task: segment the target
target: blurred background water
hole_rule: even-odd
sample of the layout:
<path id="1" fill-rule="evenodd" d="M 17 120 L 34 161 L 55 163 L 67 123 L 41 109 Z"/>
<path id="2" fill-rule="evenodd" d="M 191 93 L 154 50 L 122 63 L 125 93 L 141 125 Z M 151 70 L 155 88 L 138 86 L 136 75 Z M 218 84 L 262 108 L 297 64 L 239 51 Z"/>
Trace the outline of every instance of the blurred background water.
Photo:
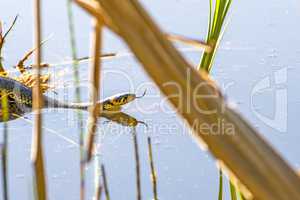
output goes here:
<path id="1" fill-rule="evenodd" d="M 229 100 L 235 104 L 237 108 L 285 158 L 294 167 L 299 168 L 299 152 L 298 115 L 300 107 L 300 99 L 298 81 L 300 73 L 300 56 L 298 19 L 300 19 L 300 2 L 295 0 L 281 1 L 277 0 L 255 1 L 233 1 L 225 33 L 212 70 L 212 76 L 217 81 Z M 147 87 L 147 96 L 126 107 L 125 112 L 148 124 L 149 130 L 140 124 L 137 129 L 141 160 L 142 188 L 143 199 L 152 199 L 152 194 L 147 151 L 147 135 L 152 137 L 155 166 L 157 171 L 159 199 L 217 199 L 218 185 L 218 172 L 215 161 L 209 153 L 199 148 L 189 135 L 189 130 L 172 109 L 124 43 L 115 35 L 105 29 L 104 40 L 104 52 L 118 52 L 122 56 L 103 61 L 101 99 L 122 92 L 134 92 L 140 95 Z M 80 140 L 76 120 L 76 111 L 57 110 L 44 112 L 44 139 L 49 199 L 79 199 L 79 150 L 76 144 Z M 101 160 L 106 166 L 109 187 L 112 199 L 135 199 L 135 167 L 131 129 L 101 119 L 99 123 L 101 132 L 100 147 Z M 143 0 L 142 3 L 164 31 L 183 35 L 204 40 L 207 30 L 208 0 L 155 0 L 149 1 Z M 27 121 L 20 119 L 9 122 L 9 192 L 11 199 L 32 199 L 30 153 L 32 125 L 32 115 L 28 114 Z M 6 68 L 13 66 L 32 45 L 32 1 L 0 1 L 0 17 L 6 28 L 16 14 L 20 15 L 19 20 L 7 39 L 3 55 Z M 43 36 L 53 35 L 44 46 L 44 62 L 57 63 L 70 61 L 70 52 L 66 0 L 43 1 Z M 57 65 L 47 71 L 51 76 L 57 94 L 48 91 L 48 95 L 71 102 L 74 98 L 74 85 L 71 65 Z M 91 27 L 90 16 L 74 5 L 77 50 L 80 57 L 87 56 L 89 52 L 89 40 Z M 196 66 L 201 56 L 201 51 L 188 46 L 176 45 L 190 62 Z M 81 63 L 80 68 L 80 77 L 82 81 L 82 99 L 87 102 L 88 96 L 87 86 L 88 70 L 88 63 Z M 91 164 L 87 170 L 87 199 L 92 199 L 93 167 Z M 225 199 L 229 199 L 228 187 L 225 187 Z M 84 127 L 88 117 L 84 112 Z M 276 116 L 284 120 L 276 121 Z"/>

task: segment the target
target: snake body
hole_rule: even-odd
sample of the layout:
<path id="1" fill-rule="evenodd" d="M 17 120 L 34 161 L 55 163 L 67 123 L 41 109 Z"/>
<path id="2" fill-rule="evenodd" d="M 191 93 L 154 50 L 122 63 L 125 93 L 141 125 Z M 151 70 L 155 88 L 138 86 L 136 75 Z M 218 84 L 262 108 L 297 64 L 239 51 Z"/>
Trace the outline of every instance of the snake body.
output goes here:
<path id="1" fill-rule="evenodd" d="M 5 77 L 0 76 L 0 98 L 2 99 L 3 95 L 7 95 L 8 105 L 9 120 L 15 119 L 27 113 L 32 111 L 32 104 L 33 96 L 32 89 L 17 81 L 11 78 Z M 121 106 L 130 102 L 137 98 L 141 98 L 134 94 L 126 93 L 111 97 L 101 101 L 98 101 L 96 105 L 100 107 L 102 111 L 119 111 L 121 108 Z M 62 102 L 50 97 L 43 95 L 43 102 L 44 100 L 43 108 L 57 108 L 72 109 L 87 110 L 91 103 L 70 103 Z M 2 105 L 0 102 L 0 122 L 4 121 L 3 120 L 2 113 Z M 145 91 L 144 93 L 141 97 L 145 95 Z"/>

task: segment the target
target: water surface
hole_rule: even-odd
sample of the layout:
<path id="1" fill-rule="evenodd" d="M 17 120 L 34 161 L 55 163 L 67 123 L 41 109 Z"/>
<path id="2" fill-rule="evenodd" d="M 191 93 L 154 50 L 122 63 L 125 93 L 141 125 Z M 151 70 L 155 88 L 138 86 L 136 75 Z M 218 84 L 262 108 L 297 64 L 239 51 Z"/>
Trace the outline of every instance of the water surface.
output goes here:
<path id="1" fill-rule="evenodd" d="M 227 28 L 212 71 L 213 77 L 223 89 L 230 102 L 234 102 L 238 109 L 284 157 L 295 167 L 299 167 L 298 129 L 297 122 L 300 105 L 300 100 L 298 83 L 300 59 L 299 37 L 300 31 L 298 24 L 300 6 L 298 1 L 291 0 L 283 2 L 276 0 L 262 2 L 256 0 L 245 2 L 234 1 Z M 189 130 L 179 118 L 164 98 L 140 65 L 129 52 L 125 44 L 115 35 L 106 30 L 104 38 L 104 52 L 119 52 L 123 55 L 113 60 L 107 60 L 103 62 L 101 97 L 107 97 L 120 92 L 134 92 L 141 94 L 147 87 L 147 96 L 133 104 L 126 106 L 125 112 L 149 124 L 149 131 L 142 125 L 137 127 L 138 139 L 140 149 L 143 199 L 152 199 L 150 172 L 147 155 L 147 136 L 151 135 L 153 142 L 153 150 L 158 179 L 158 191 L 160 199 L 217 199 L 218 181 L 218 172 L 214 160 L 208 152 L 201 150 L 189 135 Z M 49 199 L 79 199 L 79 151 L 78 146 L 79 134 L 76 122 L 76 112 L 57 111 L 44 113 L 44 138 Z M 132 136 L 132 130 L 114 123 L 107 123 L 102 118 L 99 123 L 102 135 L 100 140 L 101 161 L 106 165 L 111 199 L 135 199 L 135 178 Z M 143 0 L 143 4 L 161 27 L 166 31 L 201 39 L 205 38 L 208 12 L 208 1 L 204 0 L 155 0 L 149 1 Z M 32 126 L 30 122 L 33 118 L 29 113 L 27 122 L 21 119 L 9 122 L 9 181 L 11 199 L 32 199 L 30 184 L 31 176 L 30 150 Z M 5 66 L 12 66 L 32 45 L 32 13 L 30 1 L 9 0 L 0 2 L 0 18 L 8 25 L 16 14 L 20 15 L 17 25 L 8 37 L 4 52 Z M 44 47 L 44 62 L 56 63 L 70 60 L 70 52 L 65 1 L 52 0 L 44 2 L 43 19 L 44 36 L 53 35 L 51 39 Z M 74 97 L 74 87 L 71 65 L 62 66 L 58 65 L 50 70 L 56 93 L 51 92 L 47 94 L 62 100 L 71 101 Z M 75 6 L 76 36 L 79 56 L 85 56 L 89 54 L 90 17 Z M 186 58 L 195 66 L 198 62 L 202 51 L 187 46 L 177 45 Z M 87 102 L 88 96 L 87 86 L 88 70 L 88 63 L 81 63 L 80 68 L 80 75 L 82 82 L 82 99 Z M 93 165 L 87 168 L 87 198 L 92 199 Z M 279 124 L 273 119 L 281 108 L 286 124 Z M 256 87 L 263 80 L 270 80 L 270 85 L 266 84 L 263 91 L 257 92 Z M 287 96 L 275 97 L 278 90 L 285 92 Z M 280 84 L 276 84 L 276 72 L 282 78 Z M 88 117 L 84 112 L 84 126 Z M 229 199 L 227 186 L 226 191 L 225 199 Z M 279 101 L 282 107 L 275 107 Z M 144 113 L 139 108 L 144 108 Z"/>

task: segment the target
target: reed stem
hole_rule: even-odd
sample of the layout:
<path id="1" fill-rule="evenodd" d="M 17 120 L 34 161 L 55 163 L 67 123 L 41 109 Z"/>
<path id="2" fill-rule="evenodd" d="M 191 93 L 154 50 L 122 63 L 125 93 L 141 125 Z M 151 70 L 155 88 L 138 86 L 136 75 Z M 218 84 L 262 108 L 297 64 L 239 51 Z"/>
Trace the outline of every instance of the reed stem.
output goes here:
<path id="1" fill-rule="evenodd" d="M 211 51 L 209 52 L 203 52 L 203 54 L 200 62 L 198 66 L 198 69 L 203 69 L 208 72 L 211 70 L 213 61 L 215 57 L 218 46 L 222 37 L 222 31 L 227 14 L 232 2 L 232 0 L 215 0 L 214 12 L 213 9 L 213 0 L 209 0 L 210 4 L 209 21 L 206 43 L 211 46 Z"/>
<path id="2" fill-rule="evenodd" d="M 103 182 L 104 191 L 106 199 L 106 200 L 110 200 L 110 196 L 107 180 L 106 173 L 104 164 L 102 164 L 101 167 L 101 171 Z"/>
<path id="3" fill-rule="evenodd" d="M 203 49 L 204 49 L 205 52 L 210 52 L 212 50 L 211 46 L 206 43 L 205 41 L 188 38 L 177 34 L 165 34 L 168 40 L 173 41 L 180 42 L 186 44 Z"/>
<path id="4" fill-rule="evenodd" d="M 0 73 L 3 72 L 1 73 L 5 72 L 4 67 L 2 61 L 3 60 L 2 57 L 2 52 L 3 46 L 5 42 L 6 38 L 14 26 L 18 18 L 18 15 L 16 15 L 12 23 L 6 32 L 3 35 L 3 29 L 1 19 L 0 22 Z"/>
<path id="5" fill-rule="evenodd" d="M 102 190 L 103 190 L 102 186 L 100 182 L 101 174 L 100 160 L 99 157 L 98 148 L 96 144 L 94 146 L 94 177 L 94 183 L 95 189 L 94 200 L 100 200 L 101 198 Z"/>
<path id="6" fill-rule="evenodd" d="M 42 57 L 42 49 L 40 46 L 42 35 L 42 31 L 41 8 L 41 0 L 34 0 L 34 13 L 35 35 L 34 39 L 36 50 L 35 61 L 36 65 L 35 70 L 36 82 L 33 88 L 33 109 L 35 113 L 34 116 L 34 125 L 32 141 L 32 161 L 34 169 L 36 182 L 37 192 L 37 197 L 39 200 L 43 200 L 47 199 L 46 184 L 44 168 L 44 164 L 42 139 L 42 117 L 41 108 L 43 107 L 43 103 L 42 92 L 40 86 L 40 65 Z"/>
<path id="7" fill-rule="evenodd" d="M 230 190 L 231 200 L 237 200 L 237 194 L 236 189 L 232 182 L 229 180 Z"/>
<path id="8" fill-rule="evenodd" d="M 223 174 L 221 168 L 219 171 L 219 189 L 218 196 L 218 200 L 222 200 L 223 198 Z"/>
<path id="9" fill-rule="evenodd" d="M 0 150 L 1 150 L 2 165 L 3 189 L 3 198 L 4 200 L 8 200 L 9 196 L 8 191 L 8 127 L 7 122 L 9 118 L 8 101 L 7 97 L 7 93 L 3 91 L 1 91 L 1 97 L 2 119 L 4 123 L 3 126 L 3 143 Z"/>
<path id="10" fill-rule="evenodd" d="M 68 25 L 70 38 L 70 42 L 72 59 L 73 74 L 75 85 L 75 102 L 81 103 L 81 96 L 80 83 L 78 67 L 79 69 L 79 63 L 77 55 L 77 50 L 75 36 L 74 20 L 73 17 L 72 2 L 71 0 L 67 0 L 68 23 Z M 77 124 L 79 131 L 80 138 L 79 139 L 80 153 L 79 158 L 80 156 L 80 200 L 84 200 L 85 198 L 85 171 L 84 150 L 84 139 L 83 120 L 82 111 L 77 111 L 78 124 Z"/>
<path id="11" fill-rule="evenodd" d="M 155 169 L 154 165 L 152 149 L 152 145 L 151 138 L 149 137 L 147 138 L 148 146 L 148 155 L 150 164 L 151 174 L 152 189 L 153 191 L 154 200 L 158 200 L 157 185 L 157 178 Z"/>
<path id="12" fill-rule="evenodd" d="M 182 94 L 189 94 L 189 90 L 193 92 L 196 90 L 198 95 L 213 96 L 217 98 L 198 98 L 195 102 L 195 99 L 183 95 L 180 102 L 179 99 L 169 98 L 170 101 L 180 115 L 187 120 L 194 132 L 194 137 L 201 142 L 205 142 L 212 154 L 226 166 L 246 187 L 240 187 L 246 198 L 251 197 L 252 193 L 257 199 L 269 199 L 270 195 L 274 200 L 289 199 L 296 199 L 300 198 L 300 179 L 292 168 L 262 137 L 239 113 L 228 106 L 222 97 L 216 96 L 216 87 L 209 81 L 206 73 L 200 73 L 193 68 L 164 36 L 164 34 L 142 6 L 138 0 L 122 1 L 116 0 L 100 1 L 98 6 L 90 3 L 90 1 L 84 0 L 84 4 L 94 9 L 92 11 L 83 7 L 86 10 L 100 19 L 103 17 L 105 22 L 111 21 L 117 29 L 117 33 L 124 39 L 128 46 L 135 54 L 137 58 L 143 65 L 145 70 L 166 96 L 173 95 L 178 93 L 178 88 L 172 87 L 164 87 L 165 84 L 172 82 L 178 84 L 182 90 Z M 210 127 L 217 124 L 219 120 L 224 120 L 225 123 L 234 129 L 233 134 L 220 134 L 216 135 L 208 134 L 204 134 L 194 122 L 205 123 Z M 211 108 L 215 109 L 215 113 L 211 115 L 204 114 L 200 109 L 206 109 Z M 187 110 L 180 105 L 189 105 L 191 109 Z M 190 71 L 189 83 L 185 74 Z M 76 0 L 77 3 L 82 2 L 83 0 Z M 141 30 L 146 34 L 141 34 Z"/>
<path id="13" fill-rule="evenodd" d="M 134 126 L 132 136 L 133 136 L 134 150 L 135 159 L 135 163 L 136 181 L 137 198 L 137 200 L 141 200 L 141 186 L 140 169 L 140 159 L 139 152 L 138 141 L 137 136 L 136 129 Z"/>
<path id="14" fill-rule="evenodd" d="M 100 63 L 101 48 L 102 26 L 101 22 L 95 18 L 93 18 L 93 33 L 91 43 L 91 47 L 92 47 L 91 51 L 90 76 L 90 96 L 92 104 L 89 108 L 89 119 L 88 126 L 87 143 L 86 148 L 87 146 L 87 158 L 86 162 L 88 162 L 92 159 L 94 141 L 95 135 L 97 128 L 97 121 L 100 111 L 100 107 L 96 105 L 97 102 L 99 97 L 100 77 L 100 71 L 101 65 L 100 67 L 101 61 Z"/>

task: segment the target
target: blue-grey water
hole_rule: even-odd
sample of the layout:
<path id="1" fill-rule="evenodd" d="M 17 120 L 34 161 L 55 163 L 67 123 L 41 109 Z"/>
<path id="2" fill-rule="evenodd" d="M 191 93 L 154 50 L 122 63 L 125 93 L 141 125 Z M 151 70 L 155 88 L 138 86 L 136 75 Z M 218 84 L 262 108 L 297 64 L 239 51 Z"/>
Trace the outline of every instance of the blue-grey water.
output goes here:
<path id="1" fill-rule="evenodd" d="M 261 133 L 293 167 L 299 168 L 299 150 L 298 115 L 300 107 L 300 99 L 298 82 L 300 73 L 299 21 L 300 17 L 300 2 L 295 0 L 281 1 L 277 0 L 263 1 L 234 1 L 229 17 L 225 33 L 212 70 L 212 76 L 219 84 L 228 98 L 251 124 L 257 128 Z M 118 52 L 121 56 L 103 61 L 101 98 L 107 97 L 120 92 L 134 92 L 140 95 L 147 87 L 147 96 L 125 107 L 124 111 L 149 125 L 148 131 L 143 125 L 137 126 L 138 140 L 141 159 L 142 187 L 142 199 L 152 199 L 149 163 L 147 155 L 147 136 L 151 135 L 153 142 L 153 154 L 157 171 L 159 199 L 191 199 L 217 199 L 218 185 L 218 171 L 215 160 L 207 151 L 201 150 L 189 135 L 189 130 L 169 105 L 127 47 L 117 36 L 105 29 L 104 40 L 104 52 Z M 44 113 L 44 142 L 49 200 L 68 199 L 79 200 L 79 149 L 77 144 L 79 140 L 79 133 L 76 121 L 77 112 L 58 110 Z M 135 185 L 134 156 L 131 129 L 101 119 L 99 123 L 102 137 L 98 137 L 101 163 L 105 163 L 111 199 L 134 199 L 136 194 Z M 164 31 L 188 36 L 193 38 L 204 39 L 207 30 L 208 0 L 155 0 L 149 1 L 143 0 L 142 3 Z M 9 122 L 9 194 L 11 199 L 32 199 L 30 152 L 33 115 L 29 114 L 25 118 Z M 5 66 L 10 69 L 32 45 L 33 34 L 32 1 L 5 0 L 0 2 L 0 18 L 4 23 L 4 27 L 8 26 L 15 15 L 19 14 L 18 22 L 7 39 L 3 55 Z M 43 33 L 45 38 L 51 35 L 51 39 L 44 45 L 44 62 L 58 63 L 70 61 L 70 51 L 66 1 L 53 0 L 43 2 Z M 49 69 L 56 94 L 51 91 L 47 94 L 62 100 L 73 101 L 75 90 L 71 65 L 58 65 Z M 88 55 L 91 24 L 90 16 L 74 5 L 77 50 L 80 57 Z M 194 66 L 198 64 L 202 51 L 186 45 L 177 45 L 181 52 Z M 88 101 L 88 62 L 80 64 L 80 77 L 82 81 L 82 101 Z M 93 199 L 93 164 L 87 167 L 87 199 Z M 229 200 L 228 185 L 226 181 L 224 198 Z M 84 127 L 87 121 L 87 114 L 83 113 Z"/>

